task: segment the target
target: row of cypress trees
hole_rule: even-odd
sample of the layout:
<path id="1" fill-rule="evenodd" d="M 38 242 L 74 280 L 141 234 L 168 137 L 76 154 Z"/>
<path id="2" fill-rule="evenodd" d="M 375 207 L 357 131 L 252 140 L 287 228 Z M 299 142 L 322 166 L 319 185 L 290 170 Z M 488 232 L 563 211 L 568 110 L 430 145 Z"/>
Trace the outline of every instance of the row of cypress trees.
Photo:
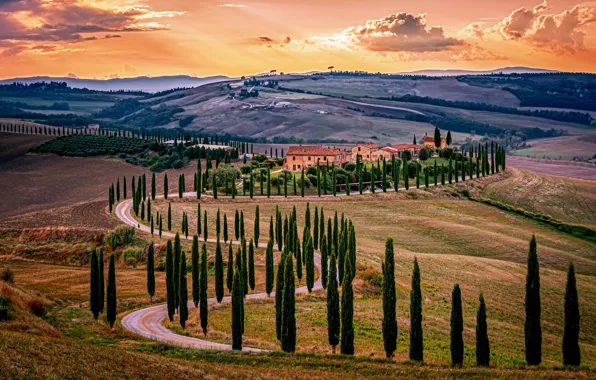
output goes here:
<path id="1" fill-rule="evenodd" d="M 91 251 L 90 268 L 90 309 L 95 319 L 98 319 L 99 314 L 103 313 L 105 306 L 106 315 L 106 319 L 112 328 L 116 318 L 116 308 L 117 304 L 116 293 L 115 258 L 114 252 L 110 256 L 108 270 L 108 275 L 107 288 L 104 275 L 104 257 L 103 248 L 100 248 L 99 257 L 95 248 Z"/>
<path id="2" fill-rule="evenodd" d="M 531 237 L 528 257 L 526 283 L 524 337 L 525 335 L 525 357 L 528 365 L 537 365 L 541 364 L 542 344 L 539 267 L 535 236 Z M 385 352 L 388 358 L 392 358 L 397 346 L 398 328 L 396 314 L 395 263 L 393 239 L 387 237 L 384 259 L 382 263 L 383 283 L 382 295 L 383 309 L 382 329 Z M 574 267 L 571 262 L 568 271 L 565 298 L 565 324 L 562 344 L 563 364 L 569 366 L 578 366 L 582 361 L 578 342 L 579 332 L 579 306 Z M 413 267 L 412 284 L 410 295 L 410 337 L 409 358 L 414 361 L 424 361 L 424 351 L 422 325 L 422 302 L 420 268 L 416 258 Z M 459 284 L 455 284 L 452 293 L 452 303 L 450 323 L 450 348 L 452 365 L 462 367 L 464 358 L 464 350 L 463 333 L 464 329 L 461 291 Z M 481 291 L 476 321 L 476 364 L 482 366 L 488 366 L 490 362 L 490 345 L 488 335 L 486 302 Z M 328 291 L 328 305 L 333 299 L 333 295 L 330 296 Z M 332 276 L 329 284 L 333 282 Z"/>

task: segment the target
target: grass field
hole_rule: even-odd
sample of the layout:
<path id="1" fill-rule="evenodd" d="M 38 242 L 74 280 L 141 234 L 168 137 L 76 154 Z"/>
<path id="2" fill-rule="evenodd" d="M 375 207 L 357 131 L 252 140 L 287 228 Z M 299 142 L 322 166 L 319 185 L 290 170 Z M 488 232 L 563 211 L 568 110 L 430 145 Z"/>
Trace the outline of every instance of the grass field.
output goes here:
<path id="1" fill-rule="evenodd" d="M 89 114 L 110 106 L 114 104 L 113 102 L 92 100 L 65 100 L 69 105 L 71 113 L 80 113 Z M 58 100 L 30 97 L 11 97 L 1 96 L 0 101 L 8 101 L 25 103 L 34 106 L 50 106 Z M 45 111 L 38 111 L 45 113 L 54 113 L 47 110 Z M 36 110 L 30 110 L 33 112 L 39 112 Z M 65 113 L 63 112 L 55 112 L 58 113 Z"/>
<path id="2" fill-rule="evenodd" d="M 324 207 L 326 217 L 343 212 L 354 221 L 357 233 L 358 249 L 358 263 L 367 269 L 379 272 L 386 236 L 396 240 L 396 276 L 398 287 L 399 359 L 406 359 L 407 355 L 410 276 L 414 257 L 418 257 L 422 271 L 425 318 L 425 345 L 429 362 L 444 365 L 449 362 L 449 344 L 448 337 L 451 289 L 457 281 L 463 289 L 466 351 L 467 364 L 473 362 L 474 322 L 478 293 L 483 290 L 489 306 L 489 325 L 494 363 L 506 366 L 515 366 L 523 363 L 523 301 L 528 241 L 533 233 L 537 235 L 541 265 L 544 342 L 544 361 L 553 365 L 561 360 L 560 348 L 562 331 L 565 270 L 571 260 L 580 274 L 579 280 L 582 321 L 590 321 L 596 317 L 595 245 L 554 231 L 526 219 L 508 214 L 492 207 L 457 199 L 436 199 L 416 200 L 411 198 L 423 197 L 425 192 L 413 190 L 396 198 L 384 199 L 389 194 L 328 201 L 311 199 L 311 212 L 317 207 Z M 356 350 L 358 355 L 382 357 L 382 343 L 380 331 L 381 303 L 377 293 L 361 278 L 357 281 L 356 322 Z M 325 307 L 323 294 L 319 292 L 310 296 L 300 296 L 297 308 L 299 325 L 298 351 L 330 352 L 326 342 Z M 248 305 L 246 343 L 269 349 L 278 348 L 272 321 L 274 309 L 271 302 L 259 301 Z M 282 213 L 288 213 L 296 203 L 300 232 L 304 221 L 305 202 L 292 200 L 285 202 L 260 200 L 261 241 L 267 241 L 268 221 L 278 204 Z M 244 211 L 247 234 L 252 234 L 255 203 L 243 199 L 216 205 L 202 203 L 202 211 L 208 210 L 210 230 L 214 230 L 214 216 L 217 208 L 231 216 L 236 208 Z M 210 339 L 230 343 L 229 307 L 215 308 L 211 315 Z M 582 322 L 582 351 L 590 364 L 595 365 L 589 358 L 596 357 L 596 342 L 592 325 Z M 182 210 L 188 213 L 192 232 L 196 206 L 196 201 L 172 199 L 173 220 L 181 219 Z M 194 312 L 191 317 L 190 332 L 199 335 Z M 158 200 L 153 207 L 165 210 L 166 203 Z"/>
<path id="3" fill-rule="evenodd" d="M 578 158 L 585 160 L 592 159 L 596 154 L 596 132 L 592 132 L 581 136 L 565 136 L 554 138 L 544 139 L 540 139 L 528 141 L 529 146 L 531 147 L 511 152 L 514 155 L 529 157 L 568 160 L 572 160 Z"/>
<path id="4" fill-rule="evenodd" d="M 575 179 L 536 173 L 531 171 L 514 168 L 510 170 L 511 175 L 504 180 L 491 183 L 482 190 L 481 195 L 502 202 L 526 209 L 532 212 L 548 215 L 565 222 L 596 227 L 596 202 L 595 181 Z"/>

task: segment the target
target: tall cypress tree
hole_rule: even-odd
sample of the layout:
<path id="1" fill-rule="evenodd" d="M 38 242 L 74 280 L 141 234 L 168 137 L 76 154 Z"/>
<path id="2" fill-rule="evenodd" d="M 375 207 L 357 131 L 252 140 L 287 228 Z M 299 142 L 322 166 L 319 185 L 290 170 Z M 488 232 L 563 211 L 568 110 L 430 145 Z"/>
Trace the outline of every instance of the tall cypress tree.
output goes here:
<path id="1" fill-rule="evenodd" d="M 322 246 L 323 241 L 325 233 L 325 220 L 324 211 L 323 207 L 321 207 L 319 219 L 320 226 L 319 227 L 319 246 Z"/>
<path id="2" fill-rule="evenodd" d="M 283 307 L 282 317 L 281 346 L 282 350 L 286 352 L 294 352 L 296 344 L 296 329 L 295 306 L 295 285 L 293 263 L 293 259 L 291 255 L 287 255 L 284 261 L 284 281 L 282 301 Z"/>
<path id="3" fill-rule="evenodd" d="M 244 215 L 242 210 L 240 213 L 240 236 L 243 238 L 245 238 L 245 232 Z"/>
<path id="4" fill-rule="evenodd" d="M 524 329 L 525 335 L 525 351 L 526 361 L 528 365 L 537 365 L 541 364 L 542 344 L 541 313 L 540 288 L 540 283 L 539 266 L 535 236 L 533 235 L 531 239 L 527 263 L 528 270 L 526 280 L 525 309 L 526 313 Z"/>
<path id="5" fill-rule="evenodd" d="M 452 362 L 451 362 L 453 366 L 461 367 L 463 363 L 464 353 L 463 330 L 463 317 L 461 295 L 461 291 L 459 285 L 455 284 L 452 294 L 452 306 L 450 324 L 451 328 L 450 333 L 450 346 Z"/>
<path id="6" fill-rule="evenodd" d="M 328 334 L 328 341 L 332 348 L 332 353 L 335 353 L 335 349 L 340 340 L 340 311 L 338 285 L 336 260 L 333 254 L 331 256 L 329 268 L 329 278 L 327 286 L 327 312 Z M 325 246 L 327 241 L 322 241 Z"/>
<path id="7" fill-rule="evenodd" d="M 154 200 L 155 200 L 156 196 L 156 180 L 155 173 L 152 174 L 151 192 L 151 199 Z"/>
<path id="8" fill-rule="evenodd" d="M 274 267 L 273 244 L 273 239 L 271 236 L 267 244 L 266 253 L 266 292 L 269 297 L 273 289 L 274 283 Z"/>
<path id="9" fill-rule="evenodd" d="M 238 240 L 240 235 L 239 224 L 239 214 L 237 209 L 236 208 L 235 214 L 234 227 L 235 239 Z"/>
<path id="10" fill-rule="evenodd" d="M 287 245 L 286 245 L 280 259 L 277 270 L 276 281 L 275 301 L 276 319 L 276 335 L 278 340 L 281 340 L 283 307 L 282 306 L 283 296 L 284 280 L 285 260 L 286 256 L 289 256 L 288 251 Z"/>
<path id="11" fill-rule="evenodd" d="M 254 247 L 253 240 L 251 239 L 249 244 L 248 261 L 248 280 L 251 291 L 255 289 L 255 277 L 254 256 Z"/>
<path id="12" fill-rule="evenodd" d="M 188 318 L 188 295 L 186 271 L 186 256 L 184 252 L 182 252 L 180 258 L 180 267 L 179 272 L 180 274 L 178 287 L 179 299 L 179 323 L 184 330 L 186 322 Z"/>
<path id="13" fill-rule="evenodd" d="M 306 283 L 308 291 L 311 292 L 314 285 L 314 249 L 311 234 L 310 236 L 310 231 L 307 227 L 307 237 L 306 244 L 304 248 L 304 258 L 306 270 Z"/>
<path id="14" fill-rule="evenodd" d="M 91 253 L 90 268 L 90 309 L 93 314 L 93 318 L 97 319 L 100 313 L 100 298 L 99 269 L 96 249 L 94 248 Z"/>
<path id="15" fill-rule="evenodd" d="M 216 245 L 215 266 L 215 281 L 216 299 L 219 304 L 224 296 L 224 275 L 222 251 L 221 245 L 218 238 L 217 241 Z"/>
<path id="16" fill-rule="evenodd" d="M 490 361 L 490 348 L 488 336 L 487 319 L 487 315 L 485 301 L 483 295 L 481 291 L 479 298 L 479 308 L 477 313 L 476 334 L 476 359 L 477 365 L 482 366 L 488 366 Z"/>
<path id="17" fill-rule="evenodd" d="M 167 227 L 168 225 L 168 230 L 171 231 L 172 221 L 171 207 L 171 203 L 169 203 L 168 206 L 168 217 L 167 222 L 168 220 Z"/>
<path id="18" fill-rule="evenodd" d="M 353 306 L 353 298 L 354 296 L 352 286 L 352 276 L 349 274 L 352 273 L 351 264 L 351 260 L 347 259 L 345 262 L 344 279 L 342 283 L 341 304 L 341 331 L 340 350 L 343 355 L 354 355 L 354 345 Z"/>
<path id="19" fill-rule="evenodd" d="M 108 272 L 107 292 L 106 307 L 107 311 L 106 316 L 111 328 L 113 328 L 114 323 L 116 319 L 117 298 L 116 289 L 115 259 L 115 255 L 113 252 L 110 257 Z"/>
<path id="20" fill-rule="evenodd" d="M 323 236 L 321 240 L 322 241 L 321 250 L 320 248 L 321 262 L 321 271 L 320 271 L 322 286 L 325 290 L 327 288 L 328 284 L 328 256 L 327 239 Z"/>
<path id="21" fill-rule="evenodd" d="M 206 243 L 208 239 L 208 225 L 207 212 L 205 209 L 204 213 L 203 228 L 203 238 Z"/>
<path id="22" fill-rule="evenodd" d="M 220 209 L 218 208 L 216 215 L 216 235 L 218 241 L 221 231 L 221 224 Z"/>
<path id="23" fill-rule="evenodd" d="M 148 249 L 147 260 L 147 290 L 150 297 L 150 301 L 152 304 L 152 299 L 155 293 L 155 284 L 154 261 L 154 244 L 155 243 L 151 242 Z M 102 265 L 103 267 L 103 262 Z"/>
<path id="24" fill-rule="evenodd" d="M 564 305 L 565 313 L 565 323 L 563 340 L 562 344 L 563 362 L 564 366 L 579 366 L 581 363 L 581 357 L 580 348 L 578 343 L 578 339 L 580 327 L 580 317 L 578 297 L 574 267 L 571 262 L 568 270 Z"/>
<path id="25" fill-rule="evenodd" d="M 224 242 L 227 243 L 228 241 L 229 236 L 228 235 L 228 229 L 227 214 L 224 214 L 224 219 L 223 232 Z"/>
<path id="26" fill-rule="evenodd" d="M 199 249 L 198 236 L 194 234 L 193 239 L 191 254 L 192 284 L 192 298 L 196 309 L 199 303 L 200 295 L 200 276 L 199 253 Z"/>
<path id="27" fill-rule="evenodd" d="M 385 351 L 387 358 L 392 358 L 397 346 L 398 327 L 396 317 L 396 298 L 395 275 L 394 243 L 392 238 L 387 238 L 385 250 L 385 258 L 382 264 L 383 282 L 383 322 L 382 326 L 384 345 Z"/>
<path id="28" fill-rule="evenodd" d="M 179 306 L 179 291 L 178 286 L 180 282 L 180 266 L 181 248 L 181 244 L 179 234 L 177 233 L 174 240 L 174 268 L 173 272 L 174 276 L 174 286 L 175 300 L 176 310 Z"/>
<path id="29" fill-rule="evenodd" d="M 260 235 L 260 221 L 259 204 L 258 206 L 257 204 L 255 213 L 254 230 L 254 243 L 257 248 L 258 246 L 258 242 Z"/>
<path id="30" fill-rule="evenodd" d="M 318 249 L 319 245 L 318 246 L 319 240 L 319 225 L 318 212 L 318 208 L 319 207 L 315 206 L 314 218 L 313 223 L 313 245 L 314 249 Z"/>
<path id="31" fill-rule="evenodd" d="M 230 244 L 229 247 L 228 257 L 227 268 L 227 273 L 226 284 L 229 292 L 231 293 L 233 289 L 234 266 L 233 263 L 233 251 L 232 244 Z"/>
<path id="32" fill-rule="evenodd" d="M 412 281 L 412 288 L 410 294 L 410 350 L 409 354 L 410 360 L 423 362 L 423 343 L 422 320 L 422 299 L 420 283 L 420 270 L 417 259 L 415 258 L 414 263 Z"/>
<path id="33" fill-rule="evenodd" d="M 207 258 L 207 247 L 205 242 L 202 248 L 200 270 L 200 299 L 199 303 L 200 317 L 200 321 L 203 333 L 206 337 L 207 332 L 208 322 L 208 308 L 207 289 L 208 285 Z"/>
<path id="34" fill-rule="evenodd" d="M 98 261 L 99 273 L 99 284 L 100 290 L 99 288 L 100 298 L 100 312 L 102 313 L 104 312 L 105 298 L 105 288 L 104 265 L 104 253 L 103 248 L 100 248 Z"/>
<path id="35" fill-rule="evenodd" d="M 176 306 L 175 297 L 174 274 L 173 268 L 174 264 L 173 252 L 172 248 L 172 244 L 171 240 L 167 240 L 166 263 L 166 286 L 167 306 L 168 316 L 171 322 L 173 320 Z"/>
<path id="36" fill-rule="evenodd" d="M 233 277 L 232 294 L 232 346 L 233 350 L 242 350 L 243 320 L 244 322 L 244 291 L 243 289 L 241 269 L 239 266 L 239 260 L 236 261 L 236 266 Z"/>

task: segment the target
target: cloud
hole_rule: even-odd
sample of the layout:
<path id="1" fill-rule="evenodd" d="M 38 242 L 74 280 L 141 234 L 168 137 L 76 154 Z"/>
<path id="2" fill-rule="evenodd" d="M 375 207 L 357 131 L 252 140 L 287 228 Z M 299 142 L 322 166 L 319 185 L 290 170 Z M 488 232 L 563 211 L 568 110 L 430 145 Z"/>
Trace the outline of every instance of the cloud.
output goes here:
<path id="1" fill-rule="evenodd" d="M 271 42 L 275 41 L 271 38 L 266 36 L 257 37 L 259 38 L 257 39 L 261 42 Z"/>
<path id="2" fill-rule="evenodd" d="M 377 20 L 368 20 L 364 25 L 351 27 L 344 30 L 341 34 L 355 44 L 368 50 L 380 52 L 421 52 L 446 50 L 463 43 L 461 40 L 447 36 L 442 28 L 437 26 L 427 27 L 425 14 L 415 15 L 403 12 L 389 15 Z"/>
<path id="3" fill-rule="evenodd" d="M 229 3 L 225 4 L 220 4 L 219 7 L 232 8 L 246 8 L 246 6 L 242 4 L 236 4 Z"/>
<path id="4" fill-rule="evenodd" d="M 288 44 L 291 43 L 292 40 L 288 35 L 283 41 L 284 44 Z"/>
<path id="5" fill-rule="evenodd" d="M 36 0 L 0 0 L 0 41 L 8 41 L 13 44 L 12 48 L 21 51 L 31 48 L 33 44 L 48 43 L 74 43 L 97 40 L 97 33 L 106 33 L 103 39 L 121 38 L 120 33 L 143 31 L 144 32 L 168 30 L 170 25 L 162 23 L 160 19 L 182 16 L 185 12 L 175 11 L 156 11 L 144 5 L 120 6 L 95 6 L 96 3 L 83 0 L 53 1 Z M 33 52 L 44 52 L 48 49 L 38 49 Z M 8 48 L 4 47 L 1 52 L 5 55 Z"/>
<path id="6" fill-rule="evenodd" d="M 596 8 L 588 3 L 577 5 L 572 8 L 557 14 L 547 14 L 548 6 L 546 1 L 530 9 L 518 8 L 492 28 L 487 29 L 484 33 L 488 32 L 499 35 L 504 39 L 524 42 L 532 46 L 544 49 L 548 49 L 556 53 L 573 53 L 585 49 L 584 38 L 587 33 L 581 29 L 587 25 L 596 21 Z"/>

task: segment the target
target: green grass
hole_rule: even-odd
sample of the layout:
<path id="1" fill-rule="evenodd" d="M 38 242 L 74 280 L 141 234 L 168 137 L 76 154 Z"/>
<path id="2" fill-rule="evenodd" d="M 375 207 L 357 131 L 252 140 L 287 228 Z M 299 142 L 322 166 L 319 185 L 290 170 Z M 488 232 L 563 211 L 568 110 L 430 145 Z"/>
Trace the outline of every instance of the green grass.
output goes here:
<path id="1" fill-rule="evenodd" d="M 81 113 L 90 114 L 92 113 L 113 105 L 113 102 L 89 100 L 82 101 L 80 100 L 64 100 L 69 104 L 70 110 L 74 113 Z M 11 97 L 1 96 L 0 100 L 18 102 L 29 104 L 35 106 L 49 106 L 60 100 L 52 99 L 47 99 L 32 97 Z"/>

